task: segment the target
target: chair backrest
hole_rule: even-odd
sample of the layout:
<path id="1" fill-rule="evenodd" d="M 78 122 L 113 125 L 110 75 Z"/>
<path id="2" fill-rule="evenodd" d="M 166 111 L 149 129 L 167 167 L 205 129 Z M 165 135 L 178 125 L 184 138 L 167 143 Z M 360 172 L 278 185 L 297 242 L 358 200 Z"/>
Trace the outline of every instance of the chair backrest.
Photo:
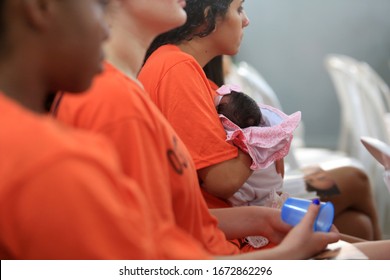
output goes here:
<path id="1" fill-rule="evenodd" d="M 348 155 L 358 159 L 370 170 L 376 164 L 361 143 L 359 138 L 367 136 L 379 139 L 389 144 L 389 137 L 388 130 L 385 119 L 390 107 L 390 94 L 389 89 L 386 84 L 380 77 L 368 64 L 344 55 L 331 54 L 325 57 L 325 66 L 330 76 L 334 86 L 340 103 L 341 109 L 340 140 L 339 149 Z"/>
<path id="2" fill-rule="evenodd" d="M 282 107 L 277 96 L 271 87 L 257 70 L 246 62 L 242 61 L 237 64 L 237 75 L 241 77 L 247 87 L 250 87 L 250 91 L 248 92 L 255 100 L 282 110 Z"/>

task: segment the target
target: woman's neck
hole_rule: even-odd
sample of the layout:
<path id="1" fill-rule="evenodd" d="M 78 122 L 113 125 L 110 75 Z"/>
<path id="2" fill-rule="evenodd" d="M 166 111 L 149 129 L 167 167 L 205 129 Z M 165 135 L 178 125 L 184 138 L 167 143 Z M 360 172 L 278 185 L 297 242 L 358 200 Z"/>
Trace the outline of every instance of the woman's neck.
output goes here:
<path id="1" fill-rule="evenodd" d="M 154 37 L 153 35 L 148 35 L 145 29 L 139 29 L 131 23 L 125 24 L 119 19 L 113 22 L 111 26 L 110 37 L 105 47 L 106 60 L 130 78 L 135 79 L 137 78 L 138 73 L 142 67 L 146 52 Z"/>
<path id="2" fill-rule="evenodd" d="M 209 48 L 205 40 L 201 40 L 205 38 L 195 38 L 190 41 L 184 41 L 177 46 L 183 51 L 191 55 L 192 55 L 202 68 L 211 60 L 217 55 L 213 50 L 213 48 Z"/>
<path id="3" fill-rule="evenodd" d="M 105 48 L 106 56 L 106 60 L 122 72 L 127 76 L 133 79 L 136 79 L 138 72 L 142 65 L 143 59 L 145 52 L 143 49 L 138 47 L 133 48 L 129 44 L 127 48 L 122 47 L 121 43 L 123 43 L 123 39 L 118 41 L 112 40 Z M 133 41 L 131 45 L 135 45 Z"/>

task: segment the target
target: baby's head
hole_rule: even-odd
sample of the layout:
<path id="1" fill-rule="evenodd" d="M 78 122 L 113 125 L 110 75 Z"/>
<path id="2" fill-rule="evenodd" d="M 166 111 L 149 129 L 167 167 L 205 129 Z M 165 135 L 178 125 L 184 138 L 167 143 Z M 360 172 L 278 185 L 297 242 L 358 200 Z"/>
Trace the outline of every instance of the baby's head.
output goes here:
<path id="1" fill-rule="evenodd" d="M 261 122 L 262 115 L 259 107 L 255 100 L 254 101 L 251 97 L 240 91 L 230 90 L 230 93 L 224 93 L 220 97 L 219 103 L 215 105 L 218 113 L 223 115 L 241 128 L 245 128 L 251 126 L 259 126 Z"/>

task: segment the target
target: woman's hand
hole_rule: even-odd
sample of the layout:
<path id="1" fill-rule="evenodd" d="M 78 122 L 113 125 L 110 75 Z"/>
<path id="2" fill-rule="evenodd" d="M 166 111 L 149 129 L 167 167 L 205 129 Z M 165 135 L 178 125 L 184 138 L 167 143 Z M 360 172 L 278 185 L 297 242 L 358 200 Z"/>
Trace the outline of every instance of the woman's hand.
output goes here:
<path id="1" fill-rule="evenodd" d="M 280 209 L 265 207 L 258 207 L 254 206 L 257 208 L 256 221 L 254 225 L 257 231 L 256 235 L 260 235 L 265 237 L 270 240 L 271 243 L 277 244 L 281 243 L 286 236 L 293 227 L 282 221 L 281 216 L 281 211 Z"/>
<path id="2" fill-rule="evenodd" d="M 287 233 L 291 230 L 291 226 L 282 221 L 280 215 L 280 210 L 274 208 L 254 206 L 245 206 L 241 207 L 236 207 L 217 209 L 210 209 L 210 212 L 217 218 L 219 226 L 225 234 L 228 239 L 242 238 L 248 236 L 261 235 L 269 239 L 272 243 L 279 244 L 285 237 Z"/>
<path id="3" fill-rule="evenodd" d="M 286 237 L 282 242 L 279 249 L 283 252 L 287 259 L 306 259 L 310 258 L 324 250 L 328 244 L 336 242 L 340 239 L 340 235 L 334 225 L 329 233 L 325 232 L 314 232 L 313 229 L 314 222 L 319 210 L 319 205 L 315 205 L 314 203 L 309 206 L 308 211 L 300 223 L 292 229 Z"/>

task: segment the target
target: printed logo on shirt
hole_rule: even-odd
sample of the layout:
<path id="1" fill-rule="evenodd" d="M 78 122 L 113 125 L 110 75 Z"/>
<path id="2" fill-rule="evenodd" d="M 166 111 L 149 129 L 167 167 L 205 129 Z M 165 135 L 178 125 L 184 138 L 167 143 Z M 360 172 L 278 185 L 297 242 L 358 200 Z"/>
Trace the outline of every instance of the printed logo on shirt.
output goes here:
<path id="1" fill-rule="evenodd" d="M 173 149 L 169 149 L 167 150 L 167 154 L 168 160 L 175 171 L 177 174 L 182 175 L 184 171 L 184 169 L 188 167 L 187 159 L 186 158 L 181 152 L 178 146 L 177 140 L 176 137 L 173 137 Z"/>

